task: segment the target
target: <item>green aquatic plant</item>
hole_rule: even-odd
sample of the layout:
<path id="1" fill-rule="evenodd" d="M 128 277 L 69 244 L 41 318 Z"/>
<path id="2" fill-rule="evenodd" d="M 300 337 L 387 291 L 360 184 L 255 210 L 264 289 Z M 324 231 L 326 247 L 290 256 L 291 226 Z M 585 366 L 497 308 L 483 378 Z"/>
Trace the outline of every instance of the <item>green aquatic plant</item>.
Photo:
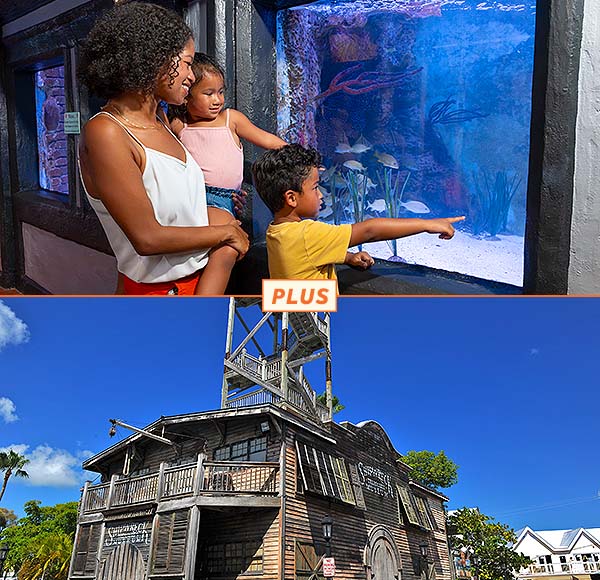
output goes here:
<path id="1" fill-rule="evenodd" d="M 352 203 L 353 213 L 353 219 L 355 223 L 363 221 L 364 217 L 365 202 L 368 183 L 368 179 L 366 175 L 359 171 L 349 170 L 343 174 L 343 178 L 346 184 L 347 191 L 349 192 Z M 360 251 L 362 249 L 362 245 L 358 245 Z"/>
<path id="2" fill-rule="evenodd" d="M 401 176 L 400 171 L 384 165 L 383 171 L 378 170 L 377 172 L 379 183 L 383 190 L 387 213 L 390 218 L 395 218 L 399 217 L 402 198 L 411 175 L 410 170 L 407 174 L 399 193 L 397 193 L 400 184 Z M 394 256 L 398 257 L 397 248 L 397 239 L 392 240 L 388 240 L 387 243 Z"/>
<path id="3" fill-rule="evenodd" d="M 508 171 L 504 170 L 496 172 L 494 177 L 490 172 L 484 170 L 473 174 L 473 178 L 476 193 L 473 220 L 474 233 L 478 235 L 486 231 L 491 236 L 495 236 L 502 231 L 506 230 L 509 210 L 513 199 L 521 184 L 522 180 L 516 171 L 511 178 Z"/>

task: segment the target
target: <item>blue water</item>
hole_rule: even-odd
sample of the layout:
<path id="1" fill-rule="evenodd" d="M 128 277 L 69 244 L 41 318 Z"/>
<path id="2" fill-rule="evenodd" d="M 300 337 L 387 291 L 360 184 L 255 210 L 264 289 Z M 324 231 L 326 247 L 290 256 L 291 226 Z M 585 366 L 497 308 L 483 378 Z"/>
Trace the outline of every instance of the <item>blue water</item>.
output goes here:
<path id="1" fill-rule="evenodd" d="M 316 3 L 279 11 L 277 21 L 278 103 L 278 133 L 287 140 L 313 146 L 323 154 L 325 168 L 321 181 L 326 204 L 320 218 L 331 223 L 348 223 L 371 217 L 434 217 L 467 215 L 459 230 L 474 243 L 494 244 L 491 255 L 503 252 L 504 241 L 519 242 L 523 258 L 535 20 L 535 3 L 420 0 L 340 0 Z M 475 273 L 456 258 L 450 267 L 446 262 L 439 267 L 491 279 L 507 280 L 487 262 Z M 402 241 L 397 241 L 378 257 L 402 260 Z M 436 267 L 426 255 L 422 262 Z"/>

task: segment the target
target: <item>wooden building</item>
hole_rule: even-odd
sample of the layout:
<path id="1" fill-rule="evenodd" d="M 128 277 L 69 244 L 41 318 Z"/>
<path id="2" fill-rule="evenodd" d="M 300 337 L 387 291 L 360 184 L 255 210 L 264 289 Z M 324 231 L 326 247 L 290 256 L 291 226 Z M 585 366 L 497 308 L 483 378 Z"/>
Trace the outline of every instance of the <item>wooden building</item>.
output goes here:
<path id="1" fill-rule="evenodd" d="M 231 300 L 222 409 L 162 418 L 86 461 L 84 468 L 101 474 L 101 483 L 84 487 L 69 579 L 128 580 L 148 578 L 193 580 L 252 576 L 273 580 L 322 578 L 322 557 L 326 550 L 321 524 L 328 515 L 334 522 L 330 548 L 336 564 L 336 578 L 384 580 L 422 578 L 451 579 L 443 496 L 410 480 L 409 470 L 382 427 L 373 420 L 356 425 L 331 421 L 331 407 L 320 403 L 304 374 L 303 366 L 321 358 L 326 360 L 327 401 L 331 402 L 329 319 L 310 313 L 265 315 L 252 330 L 248 324 L 245 338 L 233 349 L 234 322 L 245 302 Z M 273 353 L 254 355 L 247 351 L 262 329 L 273 331 Z"/>

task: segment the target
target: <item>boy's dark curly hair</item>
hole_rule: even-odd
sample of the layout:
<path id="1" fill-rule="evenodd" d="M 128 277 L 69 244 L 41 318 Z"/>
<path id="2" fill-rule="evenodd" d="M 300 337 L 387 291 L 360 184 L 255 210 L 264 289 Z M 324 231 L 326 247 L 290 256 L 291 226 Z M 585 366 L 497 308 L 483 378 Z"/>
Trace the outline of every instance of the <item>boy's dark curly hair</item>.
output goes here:
<path id="1" fill-rule="evenodd" d="M 102 98 L 110 99 L 126 92 L 133 92 L 148 95 L 154 91 L 160 77 L 166 73 L 174 80 L 178 63 L 178 56 L 189 39 L 193 38 L 191 30 L 175 12 L 153 4 L 138 2 L 126 2 L 111 9 L 97 21 L 88 36 L 80 54 L 79 76 L 83 83 L 95 94 Z"/>
<path id="2" fill-rule="evenodd" d="M 300 192 L 303 184 L 309 175 L 312 168 L 321 166 L 321 156 L 314 148 L 305 148 L 298 144 L 290 144 L 278 149 L 268 151 L 252 165 L 254 184 L 259 195 L 268 208 L 274 213 L 284 208 L 284 193 L 289 190 Z"/>
<path id="3" fill-rule="evenodd" d="M 190 88 L 190 93 L 192 88 L 197 84 L 208 74 L 215 74 L 220 76 L 225 80 L 225 75 L 223 70 L 219 64 L 211 57 L 204 53 L 196 53 L 192 65 L 192 71 L 195 77 L 195 81 Z M 168 116 L 169 120 L 177 118 L 184 122 L 187 122 L 187 102 L 189 99 L 189 93 L 185 103 L 181 105 L 169 105 L 168 110 Z"/>

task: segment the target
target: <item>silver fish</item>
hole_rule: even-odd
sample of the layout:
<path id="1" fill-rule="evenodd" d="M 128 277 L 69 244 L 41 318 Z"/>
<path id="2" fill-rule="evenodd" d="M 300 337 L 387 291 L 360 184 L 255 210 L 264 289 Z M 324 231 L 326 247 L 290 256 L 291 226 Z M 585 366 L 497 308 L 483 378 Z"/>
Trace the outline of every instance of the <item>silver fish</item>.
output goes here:
<path id="1" fill-rule="evenodd" d="M 373 202 L 368 203 L 367 208 L 369 211 L 373 211 L 377 213 L 381 213 L 387 210 L 387 205 L 384 199 L 378 199 Z"/>
<path id="2" fill-rule="evenodd" d="M 349 160 L 344 163 L 343 166 L 353 171 L 358 171 L 362 172 L 366 169 L 361 163 L 355 160 Z"/>
<path id="3" fill-rule="evenodd" d="M 352 151 L 352 148 L 349 143 L 338 143 L 337 147 L 336 145 L 335 153 L 348 153 Z"/>
<path id="4" fill-rule="evenodd" d="M 399 206 L 401 206 L 411 213 L 420 214 L 425 214 L 430 213 L 430 209 L 424 203 L 414 200 L 410 200 L 406 202 L 400 202 Z"/>
<path id="5" fill-rule="evenodd" d="M 399 164 L 397 160 L 391 155 L 386 153 L 382 153 L 376 152 L 375 156 L 380 163 L 387 167 L 394 169 L 399 169 Z"/>
<path id="6" fill-rule="evenodd" d="M 357 154 L 361 154 L 371 149 L 371 147 L 362 143 L 357 143 L 351 147 L 350 152 Z"/>

